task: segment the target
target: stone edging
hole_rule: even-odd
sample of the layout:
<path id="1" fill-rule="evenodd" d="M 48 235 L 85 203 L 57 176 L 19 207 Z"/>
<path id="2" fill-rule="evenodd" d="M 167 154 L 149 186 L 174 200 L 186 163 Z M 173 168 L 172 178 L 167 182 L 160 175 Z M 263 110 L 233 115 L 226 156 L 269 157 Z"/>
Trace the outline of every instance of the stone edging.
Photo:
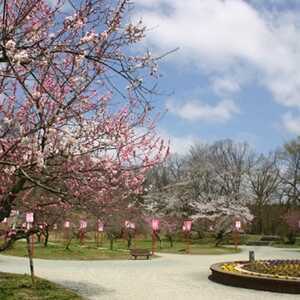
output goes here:
<path id="1" fill-rule="evenodd" d="M 231 286 L 251 289 L 268 291 L 281 293 L 300 294 L 300 280 L 295 280 L 279 278 L 272 278 L 257 274 L 258 275 L 235 272 L 226 271 L 222 269 L 222 266 L 227 263 L 223 262 L 224 263 L 218 263 L 211 266 L 210 269 L 212 273 L 209 277 L 209 279 L 215 282 Z M 246 263 L 246 261 L 239 261 L 233 263 L 241 264 Z"/>

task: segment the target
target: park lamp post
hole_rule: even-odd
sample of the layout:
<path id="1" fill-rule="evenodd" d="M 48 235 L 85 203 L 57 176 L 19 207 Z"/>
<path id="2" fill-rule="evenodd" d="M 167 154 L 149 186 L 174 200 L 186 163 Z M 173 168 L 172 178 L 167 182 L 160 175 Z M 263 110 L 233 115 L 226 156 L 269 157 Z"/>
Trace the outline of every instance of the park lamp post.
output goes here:
<path id="1" fill-rule="evenodd" d="M 131 227 L 131 222 L 127 220 L 125 220 L 124 225 L 125 223 L 125 228 L 128 229 Z"/>
<path id="2" fill-rule="evenodd" d="M 186 253 L 190 254 L 190 241 L 189 236 L 192 226 L 192 220 L 188 219 L 186 220 L 184 220 L 183 224 L 182 229 L 185 235 L 186 241 Z"/>
<path id="3" fill-rule="evenodd" d="M 235 249 L 237 250 L 239 243 L 239 235 L 242 225 L 241 221 L 239 220 L 235 220 L 234 227 L 235 231 L 234 229 L 234 239 Z"/>
<path id="4" fill-rule="evenodd" d="M 66 220 L 64 223 L 64 236 L 66 241 L 70 240 L 69 239 L 70 222 L 71 221 Z"/>
<path id="5" fill-rule="evenodd" d="M 7 238 L 8 228 L 8 219 L 6 217 L 2 220 L 1 224 L 5 225 L 4 226 L 5 232 L 6 232 L 5 237 L 5 242 Z"/>
<path id="6" fill-rule="evenodd" d="M 54 236 L 55 242 L 57 239 L 57 234 L 58 226 L 55 222 L 55 224 L 53 224 Z"/>
<path id="7" fill-rule="evenodd" d="M 28 231 L 31 227 L 32 229 L 32 225 L 34 221 L 34 213 L 32 212 L 28 212 L 27 214 L 26 212 L 26 217 L 27 229 Z M 34 251 L 34 236 L 32 233 L 30 241 L 31 247 L 32 255 L 33 257 Z"/>
<path id="8" fill-rule="evenodd" d="M 96 236 L 96 239 L 97 249 L 101 243 L 101 247 L 102 246 L 102 242 L 104 229 L 104 225 L 100 219 L 97 220 Z M 101 242 L 99 245 L 99 233 L 101 236 Z"/>
<path id="9" fill-rule="evenodd" d="M 86 228 L 87 228 L 87 221 L 83 220 L 80 220 L 80 229 L 79 227 L 80 233 L 80 245 L 83 245 L 84 241 L 84 237 Z"/>
<path id="10" fill-rule="evenodd" d="M 33 212 L 30 212 L 26 213 L 26 222 L 29 228 L 27 229 L 31 228 L 31 225 L 34 221 L 34 216 Z"/>
<path id="11" fill-rule="evenodd" d="M 12 210 L 10 216 L 11 218 L 12 216 L 12 229 L 14 229 L 15 231 L 17 224 L 20 213 L 18 210 Z"/>
<path id="12" fill-rule="evenodd" d="M 70 221 L 65 221 L 64 224 L 64 228 L 68 229 L 69 227 L 70 229 Z"/>
<path id="13" fill-rule="evenodd" d="M 32 233 L 31 238 L 29 237 L 26 238 L 27 242 L 28 255 L 29 259 L 30 269 L 32 284 L 36 283 L 35 282 L 34 269 L 33 263 L 34 247 L 34 236 Z M 30 212 L 26 213 L 26 221 L 27 229 L 29 230 L 34 222 L 34 214 L 33 212 Z"/>
<path id="14" fill-rule="evenodd" d="M 152 219 L 151 225 L 152 227 L 152 254 L 153 256 L 156 250 L 156 233 L 159 229 L 159 220 L 157 219 Z"/>
<path id="15" fill-rule="evenodd" d="M 128 220 L 126 220 L 125 223 L 125 228 L 127 229 L 128 239 L 129 237 L 128 242 L 128 248 L 131 248 L 132 242 L 134 242 L 133 237 L 134 239 L 135 227 L 136 229 L 135 223 Z"/>

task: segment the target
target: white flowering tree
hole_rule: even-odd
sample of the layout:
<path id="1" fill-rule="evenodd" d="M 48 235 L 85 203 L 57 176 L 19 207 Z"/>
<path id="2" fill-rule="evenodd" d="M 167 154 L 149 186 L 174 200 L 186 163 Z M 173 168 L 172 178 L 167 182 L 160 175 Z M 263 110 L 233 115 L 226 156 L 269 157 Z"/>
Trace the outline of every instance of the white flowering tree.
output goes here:
<path id="1" fill-rule="evenodd" d="M 251 166 L 252 153 L 246 144 L 235 143 L 230 140 L 219 141 L 211 145 L 196 145 L 191 148 L 190 155 L 183 157 L 176 164 L 179 168 L 174 172 L 168 163 L 165 166 L 165 171 L 161 166 L 151 171 L 148 180 L 152 187 L 145 196 L 146 206 L 153 214 L 162 217 L 174 217 L 181 222 L 186 218 L 191 218 L 198 223 L 203 223 L 213 225 L 217 236 L 220 231 L 224 233 L 232 231 L 235 219 L 239 219 L 245 224 L 250 222 L 253 218 L 249 209 L 249 205 L 251 201 L 251 194 L 249 190 L 249 170 Z M 171 165 L 174 169 L 174 164 Z M 166 185 L 162 184 L 164 181 Z"/>
<path id="2" fill-rule="evenodd" d="M 220 237 L 232 231 L 235 220 L 239 219 L 242 223 L 247 224 L 254 218 L 249 209 L 250 200 L 250 195 L 248 191 L 248 174 L 250 166 L 249 161 L 252 156 L 252 154 L 247 144 L 235 143 L 230 140 L 216 142 L 212 145 L 197 146 L 192 149 L 191 154 L 190 163 L 192 167 L 191 174 L 195 196 L 192 202 L 192 206 L 195 212 L 193 219 L 208 219 L 214 226 L 214 230 L 219 241 Z"/>

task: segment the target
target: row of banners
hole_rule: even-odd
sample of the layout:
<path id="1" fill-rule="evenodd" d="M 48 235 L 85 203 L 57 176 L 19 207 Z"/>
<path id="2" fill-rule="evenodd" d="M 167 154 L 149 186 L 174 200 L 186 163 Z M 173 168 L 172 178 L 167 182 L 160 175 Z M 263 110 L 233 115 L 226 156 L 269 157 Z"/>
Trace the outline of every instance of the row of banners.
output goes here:
<path id="1" fill-rule="evenodd" d="M 32 212 L 28 212 L 30 213 L 26 213 L 26 223 L 23 224 L 23 228 L 24 226 L 28 227 L 28 224 L 32 224 L 34 221 L 34 213 Z M 159 230 L 160 220 L 158 219 L 152 219 L 151 223 L 152 229 L 153 231 L 157 231 Z M 182 226 L 183 231 L 191 231 L 192 221 L 190 220 L 185 220 L 183 223 L 183 228 Z M 128 220 L 126 220 L 124 224 L 127 229 L 131 229 L 135 231 L 136 227 L 135 223 Z M 104 224 L 100 221 L 102 220 L 98 220 L 97 223 L 97 229 L 100 233 L 104 231 Z M 83 230 L 87 228 L 87 221 L 85 220 L 80 220 L 79 227 L 80 230 Z M 71 227 L 71 222 L 69 221 L 65 221 L 64 224 L 64 228 L 68 229 L 69 228 Z M 53 227 L 54 230 L 57 230 L 57 224 L 54 224 Z M 8 222 L 6 218 L 2 221 L 4 223 Z M 40 226 L 41 228 L 45 225 L 41 224 Z"/>
<path id="2" fill-rule="evenodd" d="M 184 220 L 183 223 L 182 230 L 185 232 L 190 232 L 192 227 L 192 220 Z M 26 223 L 23 224 L 23 228 L 24 226 L 28 227 L 28 224 L 32 224 L 34 221 L 34 213 L 32 212 L 28 212 L 30 213 L 26 213 Z M 157 231 L 159 230 L 160 220 L 158 219 L 152 219 L 151 224 L 151 226 L 153 231 Z M 130 229 L 135 230 L 136 228 L 136 224 L 128 220 L 126 220 L 124 224 L 127 229 Z M 104 231 L 104 224 L 100 221 L 102 220 L 98 220 L 97 223 L 97 229 L 100 233 Z M 87 228 L 87 221 L 85 220 L 80 220 L 79 227 L 80 230 L 83 230 Z M 240 220 L 236 220 L 234 225 L 237 230 L 241 230 L 242 224 Z M 65 221 L 63 227 L 67 229 L 71 227 L 71 222 L 69 221 Z M 57 228 L 57 224 L 54 224 L 52 229 L 56 230 Z M 7 218 L 6 218 L 1 222 L 3 223 L 7 223 Z M 44 225 L 40 225 L 41 229 Z"/>

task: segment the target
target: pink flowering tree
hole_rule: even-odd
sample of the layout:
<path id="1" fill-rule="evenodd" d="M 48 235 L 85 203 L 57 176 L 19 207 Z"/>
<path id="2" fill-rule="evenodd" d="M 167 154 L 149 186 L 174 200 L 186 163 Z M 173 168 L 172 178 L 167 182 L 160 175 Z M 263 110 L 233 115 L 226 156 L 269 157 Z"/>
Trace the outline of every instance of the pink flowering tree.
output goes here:
<path id="1" fill-rule="evenodd" d="M 37 234 L 39 243 L 41 241 L 41 237 L 45 238 L 43 242 L 45 248 L 47 247 L 51 232 L 52 231 L 56 231 L 59 229 L 61 230 L 63 226 L 63 222 L 70 213 L 71 206 L 66 204 L 58 205 L 55 203 L 57 202 L 55 198 L 52 194 L 48 193 L 45 195 L 39 195 L 39 198 L 37 200 L 37 196 L 28 198 L 32 201 L 26 203 L 28 207 L 27 211 L 34 211 L 34 221 L 35 225 L 39 231 Z M 23 209 L 27 207 L 24 204 L 22 208 Z M 33 206 L 36 209 L 32 210 Z"/>
<path id="2" fill-rule="evenodd" d="M 284 219 L 288 225 L 291 231 L 295 232 L 299 232 L 300 230 L 300 211 L 294 210 L 296 211 L 291 211 L 287 213 L 284 217 Z"/>
<path id="3" fill-rule="evenodd" d="M 174 216 L 169 216 L 167 215 L 163 217 L 161 223 L 162 230 L 164 231 L 165 236 L 169 242 L 170 243 L 170 247 L 173 248 L 174 244 L 174 240 L 176 236 L 177 233 L 181 231 L 183 222 L 183 219 L 177 217 L 173 215 Z"/>
<path id="4" fill-rule="evenodd" d="M 11 0 L 2 2 L 0 9 L 0 48 L 0 181 L 0 221 L 9 216 L 12 210 L 18 205 L 22 208 L 23 195 L 26 191 L 38 189 L 54 195 L 43 202 L 44 210 L 48 205 L 57 207 L 81 205 L 89 198 L 111 200 L 115 191 L 123 191 L 118 201 L 123 201 L 128 195 L 141 193 L 145 174 L 149 168 L 163 160 L 168 154 L 168 146 L 156 135 L 155 128 L 157 117 L 147 99 L 147 94 L 153 92 L 152 86 L 147 86 L 146 82 L 153 83 L 149 78 L 156 79 L 156 59 L 148 53 L 141 55 L 129 55 L 133 50 L 133 45 L 140 41 L 144 36 L 145 29 L 141 22 L 134 24 L 128 21 L 126 17 L 129 1 L 83 0 L 79 3 L 60 0 L 50 2 L 45 0 Z M 42 202 L 38 198 L 34 201 L 30 201 L 31 210 L 37 210 Z M 19 231 L 12 235 L 16 239 L 32 233 L 35 229 L 27 232 Z M 8 244 L 0 247 L 3 251 Z"/>
<path id="5" fill-rule="evenodd" d="M 123 194 L 123 190 L 118 191 L 120 192 L 115 191 L 111 194 L 96 199 L 90 198 L 85 201 L 84 210 L 88 212 L 88 214 L 93 216 L 96 220 L 100 220 L 104 226 L 104 230 L 110 242 L 110 248 L 113 249 L 114 241 L 118 238 L 125 238 L 129 249 L 132 245 L 132 241 L 136 233 L 144 230 L 145 226 L 145 217 L 143 207 L 136 200 L 136 196 L 132 194 L 125 198 Z M 128 221 L 134 224 L 136 228 L 126 227 L 125 222 Z"/>
<path id="6" fill-rule="evenodd" d="M 286 213 L 283 218 L 285 222 L 288 226 L 287 238 L 288 240 L 287 242 L 290 244 L 295 244 L 296 240 L 296 236 L 300 231 L 300 211 L 298 210 L 294 210 Z"/>

